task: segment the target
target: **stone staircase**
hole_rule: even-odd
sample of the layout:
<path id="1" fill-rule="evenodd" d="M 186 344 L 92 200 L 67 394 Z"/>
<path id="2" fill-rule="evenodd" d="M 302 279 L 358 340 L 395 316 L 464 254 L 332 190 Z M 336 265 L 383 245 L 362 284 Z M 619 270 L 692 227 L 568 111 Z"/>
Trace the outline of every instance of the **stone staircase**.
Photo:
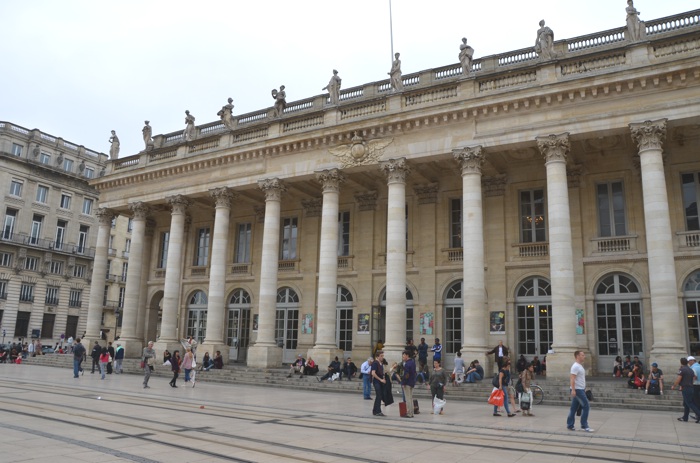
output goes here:
<path id="1" fill-rule="evenodd" d="M 223 369 L 197 373 L 197 381 L 261 386 L 316 391 L 327 391 L 362 394 L 362 381 L 357 379 L 319 382 L 316 376 L 295 376 L 287 378 L 289 368 L 253 368 L 242 365 L 228 365 Z M 587 384 L 595 397 L 591 404 L 593 408 L 617 408 L 653 411 L 681 411 L 682 398 L 679 393 L 670 389 L 674 376 L 666 379 L 664 396 L 646 396 L 643 391 L 628 388 L 625 380 L 609 377 L 588 377 Z M 446 399 L 479 402 L 485 405 L 491 390 L 490 377 L 477 384 L 462 384 L 456 387 L 449 385 L 446 390 Z M 568 380 L 557 380 L 539 376 L 534 382 L 543 388 L 545 395 L 543 405 L 550 405 L 568 407 L 570 403 Z M 23 360 L 26 365 L 40 365 L 72 369 L 72 355 L 49 354 Z M 141 375 L 140 360 L 125 359 L 123 363 L 124 374 Z M 423 385 L 417 385 L 414 391 L 414 396 L 425 407 L 430 398 L 429 390 Z M 159 377 L 172 377 L 170 366 L 156 365 L 153 375 Z M 394 399 L 400 398 L 400 387 L 393 386 Z M 89 368 L 92 361 L 86 361 L 83 366 Z"/>

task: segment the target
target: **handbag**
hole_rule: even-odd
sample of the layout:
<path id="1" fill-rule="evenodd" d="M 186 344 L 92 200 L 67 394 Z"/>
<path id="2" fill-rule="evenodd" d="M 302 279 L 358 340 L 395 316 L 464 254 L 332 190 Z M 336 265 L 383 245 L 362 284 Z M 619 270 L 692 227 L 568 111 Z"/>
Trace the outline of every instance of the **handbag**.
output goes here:
<path id="1" fill-rule="evenodd" d="M 405 402 L 399 402 L 399 409 L 400 417 L 405 417 L 407 414 L 407 403 Z"/>
<path id="2" fill-rule="evenodd" d="M 143 368 L 141 369 L 145 368 L 145 361 L 141 361 L 140 364 L 140 368 Z"/>
<path id="3" fill-rule="evenodd" d="M 491 394 L 488 400 L 488 403 L 492 405 L 500 407 L 503 406 L 504 402 L 504 394 L 502 390 L 498 389 L 494 389 Z"/>

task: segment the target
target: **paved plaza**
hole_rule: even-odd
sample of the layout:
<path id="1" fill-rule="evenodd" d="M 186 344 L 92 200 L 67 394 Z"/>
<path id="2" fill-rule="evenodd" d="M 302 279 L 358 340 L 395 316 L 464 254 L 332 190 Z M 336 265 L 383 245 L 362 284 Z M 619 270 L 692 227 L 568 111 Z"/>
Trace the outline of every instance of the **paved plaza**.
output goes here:
<path id="1" fill-rule="evenodd" d="M 373 462 L 460 462 L 558 462 L 623 461 L 662 462 L 697 461 L 700 450 L 700 424 L 677 422 L 680 413 L 593 409 L 589 420 L 596 433 L 566 431 L 565 421 L 568 408 L 542 405 L 534 409 L 535 417 L 493 417 L 490 405 L 449 400 L 444 415 L 430 415 L 428 403 L 423 399 L 421 413 L 412 419 L 400 418 L 396 404 L 385 409 L 386 417 L 372 417 L 372 401 L 347 393 L 296 391 L 278 388 L 202 383 L 193 388 L 180 381 L 177 389 L 168 386 L 169 378 L 151 377 L 151 389 L 143 389 L 140 375 L 108 375 L 104 381 L 97 372 L 73 379 L 72 370 L 30 365 L 0 365 L 0 428 L 0 462 L 64 461 L 79 462 L 335 462 L 350 461 Z"/>

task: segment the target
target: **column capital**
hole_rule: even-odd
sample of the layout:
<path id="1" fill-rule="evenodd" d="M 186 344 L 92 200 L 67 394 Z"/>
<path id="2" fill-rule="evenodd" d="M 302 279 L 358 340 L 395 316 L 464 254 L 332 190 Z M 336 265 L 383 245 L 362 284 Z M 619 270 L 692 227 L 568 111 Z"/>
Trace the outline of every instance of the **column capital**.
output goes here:
<path id="1" fill-rule="evenodd" d="M 266 201 L 275 200 L 280 202 L 282 193 L 286 191 L 286 187 L 279 178 L 269 178 L 267 179 L 259 180 L 258 183 L 259 188 L 265 193 Z"/>
<path id="2" fill-rule="evenodd" d="M 226 187 L 222 187 L 220 188 L 209 189 L 210 196 L 215 200 L 215 205 L 217 208 L 220 207 L 231 208 L 231 201 L 239 195 L 236 192 Z"/>
<path id="3" fill-rule="evenodd" d="M 174 214 L 177 213 L 182 214 L 186 213 L 187 207 L 192 203 L 186 196 L 182 195 L 174 195 L 172 196 L 166 197 L 166 201 L 171 208 L 171 212 Z"/>
<path id="4" fill-rule="evenodd" d="M 116 212 L 110 209 L 106 208 L 96 208 L 95 214 L 98 219 L 99 225 L 111 225 L 112 220 L 117 216 Z"/>
<path id="5" fill-rule="evenodd" d="M 322 184 L 323 188 L 323 192 L 338 192 L 341 184 L 345 182 L 346 178 L 344 174 L 337 167 L 332 169 L 328 169 L 321 171 L 315 173 L 316 179 Z"/>
<path id="6" fill-rule="evenodd" d="M 405 183 L 406 177 L 410 172 L 411 168 L 407 165 L 406 158 L 398 158 L 380 162 L 380 170 L 384 172 L 388 179 L 388 183 Z"/>
<path id="7" fill-rule="evenodd" d="M 144 202 L 139 201 L 137 202 L 129 203 L 128 206 L 133 215 L 134 220 L 145 220 L 150 212 L 150 207 Z"/>
<path id="8" fill-rule="evenodd" d="M 454 159 L 461 165 L 463 175 L 469 173 L 481 173 L 482 166 L 485 159 L 485 154 L 481 145 L 477 146 L 460 148 L 452 151 Z"/>
<path id="9" fill-rule="evenodd" d="M 666 127 L 667 119 L 659 119 L 661 120 L 651 121 L 648 120 L 642 123 L 631 123 L 629 126 L 633 140 L 637 143 L 639 151 L 654 149 L 661 150 L 666 136 Z"/>
<path id="10" fill-rule="evenodd" d="M 545 137 L 536 137 L 536 140 L 538 148 L 545 159 L 545 163 L 553 161 L 563 161 L 565 162 L 570 149 L 569 136 L 569 132 L 557 135 L 553 134 Z"/>

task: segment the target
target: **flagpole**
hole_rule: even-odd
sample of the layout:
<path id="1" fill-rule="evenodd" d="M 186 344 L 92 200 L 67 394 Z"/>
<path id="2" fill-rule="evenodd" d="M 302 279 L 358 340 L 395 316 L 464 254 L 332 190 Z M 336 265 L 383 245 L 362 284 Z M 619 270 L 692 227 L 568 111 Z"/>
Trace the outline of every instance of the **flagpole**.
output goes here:
<path id="1" fill-rule="evenodd" d="M 390 33 L 391 53 L 390 62 L 394 63 L 393 62 L 394 57 L 393 44 L 393 28 L 392 9 L 392 5 L 391 0 L 389 0 L 389 4 L 390 22 Z"/>

